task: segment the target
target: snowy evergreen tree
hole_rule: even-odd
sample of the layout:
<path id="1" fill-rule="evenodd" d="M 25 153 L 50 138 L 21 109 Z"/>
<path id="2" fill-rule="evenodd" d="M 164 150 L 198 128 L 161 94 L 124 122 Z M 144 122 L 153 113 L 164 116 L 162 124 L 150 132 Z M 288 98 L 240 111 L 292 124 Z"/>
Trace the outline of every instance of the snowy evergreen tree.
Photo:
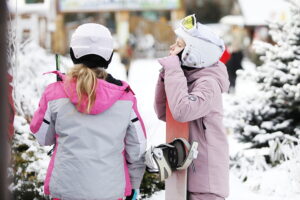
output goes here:
<path id="1" fill-rule="evenodd" d="M 20 116 L 16 116 L 15 121 L 16 132 L 13 140 L 12 151 L 12 166 L 11 170 L 12 182 L 10 188 L 13 193 L 14 199 L 19 200 L 30 200 L 34 199 L 45 200 L 50 199 L 44 196 L 43 185 L 44 179 L 46 175 L 46 171 L 50 158 L 47 154 L 51 147 L 41 147 L 34 138 L 30 132 L 28 122 L 24 118 Z"/>
<path id="2" fill-rule="evenodd" d="M 25 41 L 20 41 L 20 38 L 16 38 L 16 29 L 15 22 L 10 19 L 8 34 L 9 38 L 8 43 L 9 48 L 7 54 L 9 59 L 10 73 L 13 77 L 13 95 L 16 112 L 15 121 L 14 119 L 15 134 L 12 142 L 11 155 L 12 165 L 10 169 L 11 183 L 9 187 L 15 200 L 29 200 L 36 199 L 45 200 L 50 198 L 44 196 L 43 188 L 43 184 L 50 157 L 46 154 L 52 147 L 43 147 L 39 145 L 29 130 L 29 123 L 35 109 L 37 108 L 39 99 L 46 85 L 55 81 L 55 76 L 48 75 L 42 76 L 44 72 L 55 70 L 55 58 L 53 54 L 49 54 L 46 50 L 37 45 L 36 43 L 29 39 Z"/>
<path id="3" fill-rule="evenodd" d="M 15 133 L 12 143 L 12 164 L 11 171 L 12 181 L 10 188 L 15 200 L 30 200 L 35 199 L 46 200 L 50 198 L 45 197 L 43 190 L 43 184 L 50 157 L 46 154 L 52 147 L 41 147 L 31 133 L 29 127 L 29 123 L 34 111 L 38 104 L 39 99 L 46 85 L 55 79 L 55 77 L 50 75 L 42 76 L 43 72 L 48 71 L 52 71 L 55 67 L 54 55 L 50 54 L 33 42 L 29 40 L 24 42 L 20 42 L 10 35 L 11 39 L 11 48 L 9 52 L 10 63 L 12 67 L 11 72 L 13 76 L 14 97 L 14 101 L 16 108 L 16 114 L 14 123 Z M 13 29 L 10 34 L 14 33 Z"/>
<path id="4" fill-rule="evenodd" d="M 299 118 L 300 114 L 300 5 L 299 0 L 290 0 L 290 13 L 285 23 L 275 22 L 269 25 L 270 31 L 274 44 L 259 42 L 255 43 L 255 48 L 261 56 L 262 65 L 257 67 L 257 73 L 252 74 L 260 90 L 250 98 L 243 99 L 242 102 L 236 101 L 238 107 L 233 116 L 237 122 L 234 128 L 236 135 L 240 141 L 250 144 L 249 148 L 261 148 L 265 147 L 269 148 L 276 140 L 278 144 L 285 139 L 287 135 L 300 138 L 300 122 Z M 267 162 L 275 164 L 282 159 L 280 156 L 275 157 L 271 155 L 267 157 Z"/>

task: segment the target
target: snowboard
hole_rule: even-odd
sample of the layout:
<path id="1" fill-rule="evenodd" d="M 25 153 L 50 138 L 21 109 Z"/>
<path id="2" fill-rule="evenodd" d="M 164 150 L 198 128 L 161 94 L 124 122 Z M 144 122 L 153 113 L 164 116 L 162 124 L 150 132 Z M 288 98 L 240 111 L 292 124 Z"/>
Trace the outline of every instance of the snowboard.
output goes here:
<path id="1" fill-rule="evenodd" d="M 173 171 L 171 176 L 165 180 L 165 200 L 186 200 L 187 198 L 187 170 L 181 170 L 177 171 Z M 188 122 L 182 123 L 175 120 L 172 115 L 167 101 L 166 104 L 166 142 L 168 143 L 172 142 L 175 138 L 185 138 L 188 142 L 189 140 L 189 131 Z"/>

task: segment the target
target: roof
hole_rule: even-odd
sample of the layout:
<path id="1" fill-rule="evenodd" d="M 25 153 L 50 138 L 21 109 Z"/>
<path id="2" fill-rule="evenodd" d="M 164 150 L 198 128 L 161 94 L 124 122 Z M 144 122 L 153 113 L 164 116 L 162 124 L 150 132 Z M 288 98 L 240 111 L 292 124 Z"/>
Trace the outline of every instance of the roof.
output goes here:
<path id="1" fill-rule="evenodd" d="M 239 15 L 228 15 L 223 17 L 220 21 L 223 24 L 235 25 L 244 26 L 263 26 L 269 24 L 269 22 L 274 20 L 281 21 L 285 21 L 289 16 L 289 4 L 284 0 L 236 0 L 237 5 L 239 8 Z"/>
<path id="2" fill-rule="evenodd" d="M 13 0 L 9 0 L 8 3 L 8 8 L 11 13 L 16 14 L 14 13 L 23 14 L 37 14 L 41 16 L 47 16 L 49 12 L 50 8 L 50 4 L 51 0 L 44 0 L 44 3 L 35 3 L 27 4 L 26 5 L 25 0 L 17 0 L 19 1 Z"/>
<path id="3" fill-rule="evenodd" d="M 286 1 L 282 0 L 238 0 L 238 3 L 240 7 L 241 13 L 242 17 L 243 15 L 245 25 L 251 26 L 252 25 L 267 25 L 269 21 L 278 20 L 283 20 L 287 17 L 288 9 L 289 4 Z"/>

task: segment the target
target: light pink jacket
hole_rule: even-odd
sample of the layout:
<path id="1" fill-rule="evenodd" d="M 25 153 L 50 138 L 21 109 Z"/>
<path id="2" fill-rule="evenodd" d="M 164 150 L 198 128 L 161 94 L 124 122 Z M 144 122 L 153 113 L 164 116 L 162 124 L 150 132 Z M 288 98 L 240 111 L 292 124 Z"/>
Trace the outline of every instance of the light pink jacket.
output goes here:
<path id="1" fill-rule="evenodd" d="M 155 110 L 158 118 L 165 121 L 166 99 L 168 99 L 171 112 L 175 120 L 182 122 L 189 122 L 190 141 L 197 141 L 199 145 L 198 149 L 199 153 L 197 159 L 194 161 L 195 169 L 189 168 L 188 175 L 188 191 L 199 193 L 212 193 L 222 197 L 227 197 L 229 192 L 229 157 L 227 137 L 222 121 L 223 119 L 222 93 L 228 91 L 229 85 L 228 76 L 226 67 L 223 63 L 219 62 L 214 65 L 207 68 L 190 70 L 182 70 L 178 56 L 169 56 L 158 60 L 165 70 L 160 75 L 156 88 L 155 103 Z"/>

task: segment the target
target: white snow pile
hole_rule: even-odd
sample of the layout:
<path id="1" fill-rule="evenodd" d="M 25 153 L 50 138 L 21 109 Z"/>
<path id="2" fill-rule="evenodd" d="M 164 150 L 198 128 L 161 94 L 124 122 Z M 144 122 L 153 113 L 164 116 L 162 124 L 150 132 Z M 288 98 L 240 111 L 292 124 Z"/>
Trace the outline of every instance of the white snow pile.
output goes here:
<path id="1" fill-rule="evenodd" d="M 244 120 L 254 115 L 258 121 L 263 119 L 259 117 L 265 113 L 276 113 L 276 110 L 265 105 L 268 98 L 268 92 L 263 92 L 259 91 L 260 86 L 256 84 L 255 78 L 258 71 L 250 66 L 247 66 L 251 63 L 243 63 L 245 70 L 239 74 L 237 82 L 236 95 L 224 95 L 224 104 L 225 114 L 224 123 L 231 134 L 230 138 L 231 158 L 231 173 L 239 178 L 250 191 L 259 195 L 255 200 L 296 200 L 300 199 L 300 140 L 296 137 L 285 134 L 281 131 L 272 132 L 272 134 L 266 133 L 265 129 L 282 129 L 290 126 L 291 120 L 284 120 L 280 123 L 272 121 L 263 121 L 259 127 L 245 122 Z M 240 141 L 241 137 L 233 134 L 233 130 L 237 128 L 243 128 L 244 141 Z M 268 143 L 268 147 L 249 149 L 254 143 Z M 283 80 L 283 79 L 290 80 L 289 74 L 273 74 Z M 300 89 L 288 87 L 292 90 L 288 94 L 295 95 Z M 300 131 L 296 128 L 296 135 L 299 135 Z M 278 101 L 281 99 L 278 90 Z M 228 197 L 231 200 L 239 200 Z M 231 192 L 235 189 L 231 187 Z M 249 141 L 246 140 L 249 135 Z M 281 56 L 287 56 L 287 54 Z"/>
<path id="2" fill-rule="evenodd" d="M 224 108 L 225 112 L 224 123 L 230 135 L 229 139 L 231 163 L 231 174 L 239 178 L 249 190 L 248 192 L 250 196 L 256 194 L 255 200 L 300 200 L 300 140 L 295 137 L 285 135 L 281 132 L 270 134 L 261 133 L 252 139 L 261 142 L 269 141 L 269 147 L 258 149 L 249 149 L 252 143 L 241 143 L 233 133 L 233 129 L 238 125 L 244 124 L 245 134 L 250 134 L 258 131 L 258 126 L 243 123 L 242 118 L 237 119 L 236 116 L 246 115 L 250 112 L 245 112 L 245 110 L 253 111 L 253 107 L 249 108 L 249 96 L 253 96 L 252 101 L 257 102 L 257 110 L 253 112 L 264 112 L 259 108 L 263 108 L 263 98 L 259 94 L 258 87 L 253 81 L 251 76 L 246 75 L 250 73 L 252 74 L 257 73 L 253 69 L 247 61 L 243 66 L 248 69 L 238 77 L 236 95 L 224 95 Z M 230 185 L 231 193 L 228 200 L 240 200 L 233 197 L 237 196 L 234 185 Z M 273 121 L 263 122 L 262 127 L 270 127 L 274 126 Z M 267 158 L 277 166 L 273 167 L 265 162 Z M 281 124 L 275 124 L 285 127 L 289 125 L 288 120 Z M 281 143 L 278 139 L 283 137 L 285 138 Z M 275 163 L 280 159 L 280 163 Z"/>
<path id="3" fill-rule="evenodd" d="M 53 54 L 49 54 L 46 50 L 40 47 L 34 42 L 29 41 L 22 44 L 18 47 L 18 50 L 12 59 L 15 59 L 13 68 L 12 68 L 14 92 L 14 100 L 17 107 L 18 113 L 24 117 L 28 117 L 32 116 L 38 105 L 38 102 L 47 84 L 55 80 L 55 75 L 44 75 L 42 74 L 48 71 L 55 71 L 55 57 Z"/>
<path id="4" fill-rule="evenodd" d="M 20 116 L 16 116 L 14 121 L 14 125 L 16 132 L 13 142 L 13 159 L 15 162 L 12 167 L 14 179 L 13 183 L 10 185 L 10 189 L 18 193 L 21 192 L 26 192 L 22 189 L 26 186 L 24 185 L 29 185 L 33 187 L 33 192 L 43 196 L 43 183 L 46 176 L 46 172 L 47 168 L 50 158 L 47 153 L 52 147 L 41 147 L 30 133 L 28 122 L 24 118 Z"/>
<path id="5" fill-rule="evenodd" d="M 244 149 L 232 154 L 231 168 L 231 172 L 244 182 L 245 185 L 254 192 L 261 195 L 272 197 L 272 199 L 280 199 L 297 200 L 300 196 L 300 147 L 300 141 L 296 138 L 285 135 L 286 139 L 281 143 L 278 139 L 270 143 L 270 148 L 256 149 Z M 271 155 L 270 159 L 279 160 L 275 157 L 282 157 L 282 162 L 274 167 L 269 166 L 266 162 L 265 158 L 267 155 Z"/>

